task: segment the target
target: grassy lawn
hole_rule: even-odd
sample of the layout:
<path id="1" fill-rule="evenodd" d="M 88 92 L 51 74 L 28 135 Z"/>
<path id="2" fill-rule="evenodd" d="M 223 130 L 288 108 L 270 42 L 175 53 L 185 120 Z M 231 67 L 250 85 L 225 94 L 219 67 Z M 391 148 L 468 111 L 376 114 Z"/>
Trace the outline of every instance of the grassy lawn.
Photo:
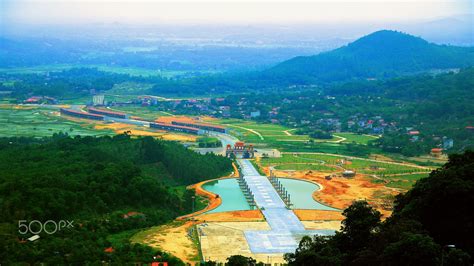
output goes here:
<path id="1" fill-rule="evenodd" d="M 423 174 L 408 174 L 393 176 L 386 176 L 383 178 L 387 181 L 386 186 L 396 188 L 407 190 L 411 188 L 418 180 L 429 176 L 428 172 Z"/>
<path id="2" fill-rule="evenodd" d="M 284 154 L 279 158 L 262 158 L 261 162 L 262 166 L 274 166 L 278 169 L 291 170 L 317 170 L 318 167 L 324 170 L 335 170 L 334 166 L 338 165 L 345 169 L 349 169 L 354 170 L 360 173 L 381 175 L 402 174 L 407 174 L 407 176 L 414 176 L 407 173 L 412 173 L 428 171 L 411 166 L 381 162 L 370 161 L 362 158 L 353 158 L 337 156 L 326 154 Z M 413 179 L 419 179 L 416 175 Z M 343 160 L 345 164 L 341 164 Z"/>
<path id="3" fill-rule="evenodd" d="M 127 95 L 140 94 L 147 93 L 149 89 L 153 87 L 153 84 L 144 83 L 132 82 L 122 82 L 124 83 L 115 84 L 112 89 L 108 90 L 106 94 L 116 94 Z"/>
<path id="4" fill-rule="evenodd" d="M 366 145 L 369 141 L 377 138 L 373 136 L 359 135 L 351 133 L 337 133 L 332 139 L 324 140 L 310 138 L 308 135 L 294 135 L 292 129 L 281 125 L 261 123 L 254 121 L 235 119 L 221 119 L 213 122 L 226 126 L 230 129 L 230 133 L 245 142 L 252 143 L 258 148 L 265 148 L 269 147 L 278 149 L 285 152 L 320 152 L 338 154 L 349 154 L 357 156 L 368 156 L 368 153 L 382 152 L 375 148 Z M 346 145 L 353 142 L 361 147 L 359 148 L 350 150 Z M 343 142 L 339 143 L 342 137 L 347 138 Z M 368 152 L 364 152 L 369 149 L 374 151 Z"/>
<path id="5" fill-rule="evenodd" d="M 397 188 L 401 189 L 408 190 L 415 184 L 415 181 L 403 180 L 391 180 L 393 181 L 389 181 L 386 185 L 388 187 Z"/>
<path id="6" fill-rule="evenodd" d="M 416 181 L 422 178 L 428 177 L 429 175 L 428 173 L 425 173 L 421 174 L 405 174 L 391 177 L 391 178 L 396 179 L 400 179 L 407 180 Z"/>
<path id="7" fill-rule="evenodd" d="M 267 146 L 272 145 L 279 142 L 284 143 L 292 143 L 296 142 L 300 143 L 304 143 L 310 140 L 310 137 L 306 135 L 289 135 L 284 132 L 291 129 L 281 125 L 271 124 L 266 124 L 260 123 L 253 121 L 242 120 L 236 119 L 225 119 L 221 120 L 218 120 L 215 122 L 226 126 L 230 129 L 232 134 L 244 141 L 247 142 L 262 146 Z"/>
<path id="8" fill-rule="evenodd" d="M 329 171 L 331 172 L 336 170 L 336 168 L 334 167 L 329 166 L 320 164 L 313 164 L 307 163 L 305 164 L 281 164 L 275 167 L 275 169 L 280 170 L 287 170 L 306 171 L 310 170 L 313 171 Z"/>
<path id="9" fill-rule="evenodd" d="M 58 116 L 56 110 L 43 108 L 20 109 L 8 108 L 0 108 L 0 137 L 17 137 L 21 136 L 28 137 L 37 137 L 50 136 L 56 133 L 63 132 L 73 136 L 78 135 L 86 136 L 87 135 L 110 135 L 114 132 L 103 130 L 95 130 L 89 124 L 70 121 Z"/>
<path id="10" fill-rule="evenodd" d="M 126 102 L 137 99 L 137 95 L 115 95 L 107 93 L 105 93 L 105 101 L 109 102 L 113 101 L 116 102 Z M 63 99 L 62 98 L 61 103 L 66 104 L 87 104 L 92 102 L 92 96 L 80 96 L 82 97 L 77 97 L 69 99 Z"/>
<path id="11" fill-rule="evenodd" d="M 369 141 L 375 140 L 379 138 L 376 136 L 367 135 L 351 133 L 347 132 L 342 132 L 340 133 L 335 133 L 334 135 L 342 137 L 346 139 L 346 140 L 343 141 L 343 143 L 350 143 L 355 142 L 356 144 L 367 145 Z"/>
<path id="12" fill-rule="evenodd" d="M 293 154 L 284 154 L 279 158 L 262 158 L 259 163 L 263 166 L 272 166 L 279 170 L 311 171 L 334 172 L 343 170 L 335 166 L 338 165 L 345 169 L 351 169 L 363 174 L 376 175 L 377 177 L 371 177 L 373 183 L 385 183 L 386 186 L 396 188 L 407 190 L 413 186 L 417 180 L 428 176 L 428 173 L 419 173 L 422 172 L 429 172 L 429 170 L 421 169 L 413 166 L 371 161 L 360 158 L 350 158 L 342 156 L 337 156 L 326 154 Z M 341 158 L 347 163 L 341 165 Z"/>
<path id="13" fill-rule="evenodd" d="M 172 114 L 165 112 L 160 111 L 155 108 L 157 107 L 145 106 L 115 106 L 110 109 L 113 110 L 127 113 L 133 116 L 137 116 L 148 120 L 154 120 L 161 116 L 168 116 L 172 115 Z"/>
<path id="14" fill-rule="evenodd" d="M 326 163 L 326 161 L 303 157 L 307 155 L 298 155 L 298 156 L 291 154 L 283 154 L 282 157 L 276 158 L 262 158 L 260 163 L 264 166 L 293 163 L 322 163 L 322 162 Z"/>

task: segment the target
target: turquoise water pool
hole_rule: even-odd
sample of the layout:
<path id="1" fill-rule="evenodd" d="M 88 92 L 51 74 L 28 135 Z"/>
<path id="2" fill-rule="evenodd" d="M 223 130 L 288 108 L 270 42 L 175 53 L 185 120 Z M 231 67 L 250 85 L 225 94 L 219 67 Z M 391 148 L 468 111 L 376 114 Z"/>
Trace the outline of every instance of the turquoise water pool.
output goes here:
<path id="1" fill-rule="evenodd" d="M 280 182 L 290 195 L 290 199 L 292 204 L 293 204 L 292 209 L 306 209 L 329 210 L 337 210 L 335 209 L 324 205 L 316 201 L 312 197 L 312 193 L 321 188 L 317 184 L 305 181 L 293 179 L 279 178 Z"/>
<path id="2" fill-rule="evenodd" d="M 204 189 L 219 195 L 222 200 L 222 204 L 215 209 L 208 212 L 209 213 L 242 210 L 250 210 L 251 208 L 248 204 L 243 193 L 239 187 L 237 179 L 223 179 L 210 182 L 203 185 Z M 319 185 L 305 181 L 293 179 L 280 178 L 279 180 L 283 185 L 290 195 L 293 209 L 306 209 L 329 210 L 336 210 L 336 209 L 326 206 L 316 201 L 312 197 L 312 193 L 317 190 L 319 190 Z"/>
<path id="3" fill-rule="evenodd" d="M 204 189 L 219 195 L 222 200 L 222 204 L 215 209 L 208 212 L 207 213 L 223 212 L 227 211 L 244 210 L 250 210 L 251 208 L 247 202 L 244 195 L 239 186 L 237 180 L 238 179 L 225 179 L 209 182 L 203 185 Z"/>

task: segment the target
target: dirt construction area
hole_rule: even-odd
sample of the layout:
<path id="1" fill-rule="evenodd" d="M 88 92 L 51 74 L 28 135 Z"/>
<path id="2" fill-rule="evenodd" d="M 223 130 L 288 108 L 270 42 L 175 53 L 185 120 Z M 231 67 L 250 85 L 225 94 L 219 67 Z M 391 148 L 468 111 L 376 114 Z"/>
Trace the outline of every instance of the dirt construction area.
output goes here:
<path id="1" fill-rule="evenodd" d="M 202 259 L 223 262 L 231 255 L 240 255 L 252 257 L 258 261 L 266 263 L 285 263 L 282 253 L 252 253 L 244 232 L 254 231 L 272 230 L 259 210 L 212 213 L 203 212 L 217 207 L 221 202 L 220 198 L 202 188 L 203 182 L 192 186 L 199 195 L 207 197 L 209 201 L 208 207 L 203 211 L 182 217 L 182 221 L 165 226 L 149 230 L 138 234 L 134 237 L 137 241 L 166 251 L 188 263 L 193 264 L 199 260 L 199 246 L 196 240 L 191 238 L 190 229 L 196 225 L 197 233 L 194 237 L 199 239 Z M 365 199 L 375 207 L 386 217 L 392 212 L 384 205 L 384 201 L 390 201 L 399 191 L 374 182 L 368 176 L 358 174 L 352 178 L 335 177 L 329 180 L 325 178 L 325 174 L 320 172 L 296 171 L 275 171 L 275 176 L 293 178 L 312 181 L 317 183 L 321 186 L 320 190 L 313 192 L 313 198 L 318 201 L 341 210 L 347 207 L 355 200 Z M 298 210 L 294 212 L 306 230 L 340 230 L 343 218 L 341 211 L 319 210 Z"/>
<path id="2" fill-rule="evenodd" d="M 256 254 L 252 253 L 245 237 L 244 231 L 255 230 L 270 230 L 269 225 L 265 222 L 214 222 L 210 223 L 203 223 L 198 225 L 202 254 L 205 259 L 214 261 L 225 262 L 230 255 L 241 255 L 254 258 L 259 262 L 270 263 L 285 263 L 283 257 L 284 253 L 269 253 L 271 254 L 260 253 Z M 330 229 L 339 230 L 341 225 L 341 222 L 337 220 L 331 221 L 302 221 L 307 230 Z"/>
<path id="3" fill-rule="evenodd" d="M 131 238 L 131 242 L 139 243 L 163 250 L 179 258 L 186 263 L 193 264 L 197 261 L 199 261 L 198 248 L 191 238 L 188 234 L 189 230 L 195 223 L 189 221 L 187 222 L 174 222 L 170 224 L 151 228 L 140 232 Z"/>
<path id="4" fill-rule="evenodd" d="M 285 177 L 312 181 L 320 184 L 321 188 L 320 190 L 313 193 L 313 197 L 315 200 L 335 208 L 341 209 L 342 210 L 348 207 L 353 201 L 360 200 L 366 200 L 375 208 L 382 213 L 384 217 L 390 216 L 393 197 L 401 192 L 399 190 L 375 183 L 367 176 L 358 174 L 354 178 L 335 177 L 330 180 L 325 179 L 326 174 L 318 172 L 298 171 L 289 172 L 283 171 L 274 171 L 275 175 L 281 177 Z"/>
<path id="5" fill-rule="evenodd" d="M 148 245 L 165 251 L 179 258 L 188 264 L 193 264 L 199 261 L 199 255 L 198 245 L 193 241 L 190 231 L 193 226 L 197 225 L 198 232 L 203 259 L 224 262 L 230 255 L 241 255 L 253 257 L 258 261 L 272 263 L 284 263 L 283 257 L 283 253 L 263 254 L 257 254 L 251 253 L 250 248 L 244 235 L 244 231 L 253 230 L 270 230 L 270 226 L 264 221 L 264 217 L 259 210 L 250 210 L 248 211 L 239 211 L 205 214 L 201 214 L 191 218 L 189 221 L 177 221 L 170 224 L 151 228 L 148 230 L 140 232 L 132 238 L 132 242 L 136 242 Z M 343 217 L 340 212 L 315 210 L 295 210 L 296 215 L 301 219 L 304 226 L 307 230 L 311 230 L 328 229 L 339 230 Z"/>

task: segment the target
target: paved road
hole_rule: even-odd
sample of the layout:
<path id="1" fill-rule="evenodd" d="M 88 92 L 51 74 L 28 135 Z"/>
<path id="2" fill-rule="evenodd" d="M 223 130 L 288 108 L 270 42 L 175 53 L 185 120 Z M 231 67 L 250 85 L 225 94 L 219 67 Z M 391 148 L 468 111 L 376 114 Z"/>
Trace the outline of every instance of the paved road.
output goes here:
<path id="1" fill-rule="evenodd" d="M 211 136 L 217 137 L 221 142 L 222 143 L 222 147 L 216 148 L 196 148 L 195 150 L 200 153 L 203 154 L 210 152 L 217 154 L 219 154 L 225 156 L 226 154 L 226 146 L 229 145 L 234 146 L 235 142 L 239 141 L 238 139 L 228 134 L 222 133 L 212 132 L 207 133 Z"/>
<path id="2" fill-rule="evenodd" d="M 323 235 L 334 234 L 334 230 L 325 230 L 309 231 L 305 230 L 304 226 L 291 209 L 287 209 L 286 206 L 266 176 L 261 176 L 249 160 L 241 159 L 238 161 L 244 178 L 254 196 L 257 206 L 261 209 L 264 216 L 271 229 L 266 231 L 245 231 L 245 236 L 252 252 L 255 253 L 281 253 L 294 252 L 298 245 L 300 238 L 304 235 L 313 235 L 318 234 Z"/>

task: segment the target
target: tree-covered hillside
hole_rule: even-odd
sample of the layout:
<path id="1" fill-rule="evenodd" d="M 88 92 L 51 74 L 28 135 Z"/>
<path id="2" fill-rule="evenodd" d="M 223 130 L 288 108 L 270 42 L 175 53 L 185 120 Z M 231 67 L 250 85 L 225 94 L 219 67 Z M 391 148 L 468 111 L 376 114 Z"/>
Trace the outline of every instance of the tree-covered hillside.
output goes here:
<path id="1" fill-rule="evenodd" d="M 266 91 L 278 89 L 280 91 L 291 91 L 294 85 L 310 84 L 319 86 L 327 83 L 374 78 L 385 79 L 410 74 L 417 74 L 430 71 L 445 71 L 449 69 L 474 66 L 474 47 L 458 47 L 434 44 L 417 37 L 394 31 L 382 30 L 363 37 L 352 43 L 340 48 L 313 56 L 300 56 L 283 62 L 269 69 L 262 71 L 229 72 L 172 78 L 157 76 L 134 76 L 123 74 L 114 74 L 86 68 L 32 75 L 0 73 L 0 80 L 12 80 L 12 86 L 5 86 L 0 83 L 0 91 L 11 91 L 10 95 L 21 99 L 33 95 L 40 95 L 64 98 L 89 95 L 91 90 L 105 92 L 111 89 L 116 84 L 127 82 L 136 82 L 151 87 L 146 91 L 140 92 L 158 95 L 211 95 L 227 93 Z"/>
<path id="2" fill-rule="evenodd" d="M 395 209 L 391 217 L 382 222 L 380 220 L 380 213 L 372 208 L 365 201 L 357 201 L 345 210 L 342 214 L 346 217 L 342 224 L 341 231 L 330 237 L 303 238 L 296 252 L 285 255 L 290 265 L 472 265 L 474 254 L 474 242 L 472 236 L 474 232 L 474 152 L 468 151 L 463 154 L 451 155 L 448 163 L 442 168 L 431 173 L 429 177 L 419 180 L 412 189 L 405 194 L 398 195 L 395 202 Z"/>
<path id="3" fill-rule="evenodd" d="M 265 72 L 268 77 L 274 77 L 280 80 L 286 80 L 290 83 L 303 83 L 335 81 L 364 78 L 384 78 L 438 69 L 460 68 L 474 65 L 474 48 L 448 46 L 429 43 L 423 39 L 399 32 L 394 31 L 382 30 L 363 37 L 345 46 L 332 51 L 313 56 L 297 57 L 284 62 Z"/>
<path id="4" fill-rule="evenodd" d="M 296 87 L 291 91 L 264 92 L 251 94 L 230 95 L 220 104 L 230 106 L 232 117 L 241 118 L 258 109 L 262 114 L 254 119 L 268 123 L 276 121 L 287 126 L 300 129 L 294 133 L 300 132 L 311 134 L 321 131 L 327 132 L 348 131 L 358 133 L 383 135 L 377 143 L 373 143 L 388 152 L 399 153 L 410 156 L 430 153 L 431 149 L 442 145 L 443 137 L 454 140 L 453 146 L 446 148 L 446 152 L 459 152 L 474 147 L 473 131 L 468 129 L 473 124 L 474 108 L 474 68 L 467 68 L 456 72 L 434 75 L 423 74 L 376 81 L 356 81 L 339 84 L 331 84 L 314 88 Z M 408 131 L 418 131 L 417 137 L 410 136 Z"/>
<path id="5" fill-rule="evenodd" d="M 111 260 L 120 263 L 135 261 L 150 261 L 152 256 L 145 255 L 157 252 L 144 247 L 135 247 L 126 241 L 118 244 L 109 242 L 108 236 L 124 231 L 160 224 L 191 211 L 193 191 L 183 191 L 183 185 L 221 176 L 231 171 L 231 162 L 226 158 L 210 154 L 201 155 L 187 149 L 178 143 L 159 141 L 150 137 L 133 139 L 126 135 L 96 138 L 90 137 L 77 137 L 73 138 L 63 135 L 57 135 L 50 139 L 0 139 L 0 226 L 1 240 L 0 262 L 8 264 L 15 262 L 48 262 L 56 264 L 93 262 Z M 34 242 L 24 241 L 31 233 L 22 234 L 18 232 L 19 223 L 22 219 L 27 224 L 35 220 L 44 223 L 49 220 L 57 222 L 64 220 L 74 221 L 74 227 L 65 229 L 54 234 L 40 233 L 40 239 Z M 113 247 L 116 251 L 109 253 L 103 252 L 107 247 Z M 130 212 L 137 214 L 132 217 L 123 216 Z"/>

